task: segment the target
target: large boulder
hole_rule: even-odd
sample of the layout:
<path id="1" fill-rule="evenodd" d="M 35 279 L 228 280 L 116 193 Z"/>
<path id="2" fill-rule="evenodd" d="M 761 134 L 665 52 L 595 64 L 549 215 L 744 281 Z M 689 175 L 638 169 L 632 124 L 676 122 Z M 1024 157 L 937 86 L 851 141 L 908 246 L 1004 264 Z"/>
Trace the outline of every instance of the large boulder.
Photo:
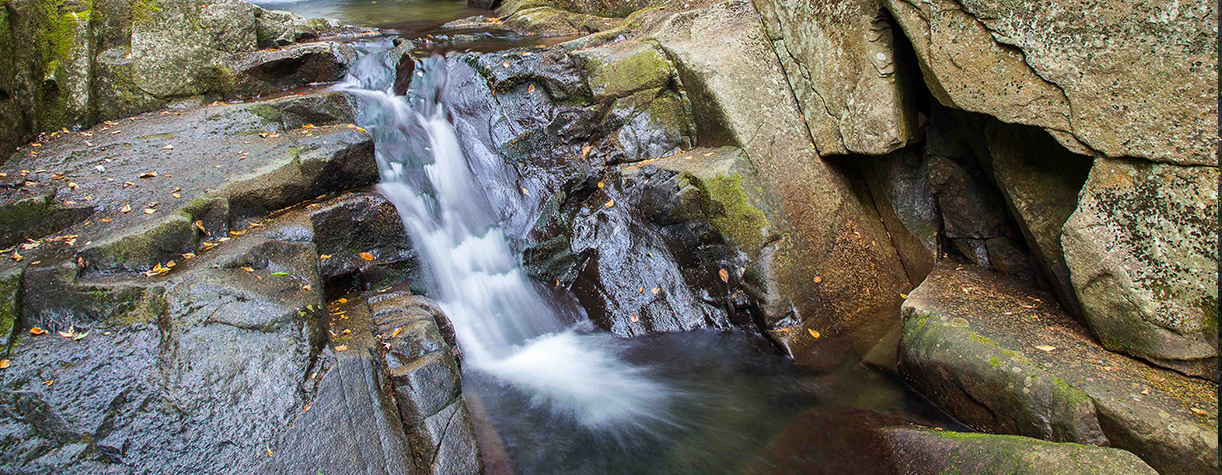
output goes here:
<path id="1" fill-rule="evenodd" d="M 930 90 L 941 103 L 955 108 L 988 114 L 1004 122 L 1043 127 L 1068 148 L 1082 154 L 1135 157 L 1186 165 L 1217 164 L 1218 137 L 1212 122 L 1200 118 L 1217 116 L 1216 22 L 1218 5 L 1209 2 L 1153 4 L 1134 0 L 1116 2 L 1084 1 L 1068 6 L 1052 0 L 1018 3 L 993 2 L 981 0 L 884 0 L 911 41 Z M 1159 57 L 1159 67 L 1133 67 L 1151 60 Z"/>
<path id="2" fill-rule="evenodd" d="M 1218 380 L 1217 325 L 1218 214 L 1217 207 L 1219 171 L 1214 167 L 1187 167 L 1121 159 L 1097 159 L 1078 200 L 1078 208 L 1065 224 L 1062 241 L 1076 294 L 1082 305 L 1085 319 L 1106 348 L 1135 355 L 1156 364 L 1214 380 Z"/>
<path id="3" fill-rule="evenodd" d="M 759 177 L 759 186 L 770 194 L 769 238 L 763 241 L 765 249 L 749 249 L 764 256 L 758 267 L 740 277 L 755 282 L 762 301 L 765 327 L 799 361 L 828 366 L 862 353 L 898 324 L 894 317 L 901 295 L 910 285 L 881 222 L 856 196 L 846 178 L 820 157 L 812 144 L 771 42 L 752 6 L 746 1 L 729 1 L 703 9 L 670 14 L 658 22 L 657 31 L 648 36 L 657 42 L 675 64 L 691 102 L 702 143 L 731 140 L 741 146 Z"/>
<path id="4" fill-rule="evenodd" d="M 1170 371 L 1154 369 L 1142 362 L 1102 349 L 1074 319 L 1060 310 L 1049 293 L 985 269 L 943 261 L 903 305 L 904 324 L 899 353 L 899 368 L 907 381 L 950 414 L 977 429 L 1080 444 L 1107 445 L 1132 451 L 1163 474 L 1213 473 L 1217 471 L 1217 386 Z"/>
<path id="5" fill-rule="evenodd" d="M 917 121 L 918 95 L 911 87 L 916 72 L 899 56 L 889 16 L 878 0 L 826 1 L 755 0 L 754 4 L 764 19 L 768 36 L 785 72 L 819 154 L 823 156 L 851 153 L 880 155 L 897 149 L 920 139 L 920 132 Z"/>
<path id="6" fill-rule="evenodd" d="M 1159 473 L 1131 453 L 1122 450 L 1065 443 L 1050 443 L 1024 437 L 952 432 L 919 427 L 894 427 L 880 430 L 882 438 L 892 451 L 904 455 L 895 462 L 899 473 L 912 474 L 1002 473 L 1021 475 L 1079 474 L 1083 475 L 1114 474 L 1153 475 Z"/>

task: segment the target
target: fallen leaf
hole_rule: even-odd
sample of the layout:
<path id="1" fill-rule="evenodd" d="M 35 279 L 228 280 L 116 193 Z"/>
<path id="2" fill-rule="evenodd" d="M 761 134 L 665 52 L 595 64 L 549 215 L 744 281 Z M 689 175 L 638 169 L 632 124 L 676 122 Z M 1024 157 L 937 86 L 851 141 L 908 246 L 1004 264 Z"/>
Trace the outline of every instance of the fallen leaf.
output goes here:
<path id="1" fill-rule="evenodd" d="M 157 211 L 155 209 L 151 208 L 147 208 L 142 211 L 146 214 L 153 214 Z"/>
<path id="2" fill-rule="evenodd" d="M 1149 390 L 1148 388 L 1141 391 L 1142 396 L 1143 395 L 1148 395 L 1150 391 Z"/>
<path id="3" fill-rule="evenodd" d="M 338 345 L 340 346 L 336 346 L 335 349 L 337 352 L 341 352 L 344 351 L 348 349 L 348 346 L 344 345 Z"/>
<path id="4" fill-rule="evenodd" d="M 129 182 L 124 182 L 122 185 L 123 188 L 126 188 L 137 185 L 133 182 L 127 181 Z"/>
<path id="5" fill-rule="evenodd" d="M 275 272 L 270 275 L 274 276 L 286 276 L 290 275 L 286 272 Z"/>
<path id="6" fill-rule="evenodd" d="M 43 335 L 47 333 L 47 331 L 38 327 L 32 327 L 29 331 L 31 334 L 36 336 Z"/>
<path id="7" fill-rule="evenodd" d="M 718 273 L 720 278 L 723 282 L 728 283 L 729 277 L 729 272 L 725 269 L 720 269 Z"/>
<path id="8" fill-rule="evenodd" d="M 4 360 L 0 360 L 0 369 L 6 369 L 10 366 L 11 362 L 11 361 L 7 359 L 2 359 Z"/>
<path id="9" fill-rule="evenodd" d="M 19 254 L 15 249 L 11 258 L 14 262 L 19 262 L 25 258 Z"/>
<path id="10" fill-rule="evenodd" d="M 503 67 L 505 68 L 509 68 L 510 67 L 510 63 L 507 61 L 503 63 Z"/>
<path id="11" fill-rule="evenodd" d="M 813 278 L 813 282 L 816 283 L 821 283 L 822 279 L 821 276 L 816 276 Z"/>
<path id="12" fill-rule="evenodd" d="M 370 253 L 367 252 L 363 252 L 358 255 L 363 259 L 367 261 L 372 261 L 376 258 Z"/>
<path id="13" fill-rule="evenodd" d="M 68 188 L 73 189 L 77 188 L 78 186 L 77 184 L 73 182 L 70 182 L 67 184 Z"/>
<path id="14" fill-rule="evenodd" d="M 591 146 L 589 145 L 584 145 L 582 149 L 582 159 L 586 159 L 589 154 L 591 150 Z"/>
<path id="15" fill-rule="evenodd" d="M 175 147 L 173 145 L 169 144 L 168 144 L 164 146 L 163 149 L 170 150 L 171 150 Z"/>
<path id="16" fill-rule="evenodd" d="M 270 450 L 270 447 L 265 446 L 265 450 L 269 458 L 274 457 L 274 453 Z"/>
<path id="17" fill-rule="evenodd" d="M 661 290 L 662 289 L 654 287 L 656 288 L 652 288 L 651 291 L 653 295 L 658 295 L 656 294 L 660 293 Z"/>
<path id="18" fill-rule="evenodd" d="M 78 341 L 83 339 L 88 336 L 88 332 L 83 332 L 85 333 L 78 334 L 73 337 L 73 341 Z"/>
<path id="19" fill-rule="evenodd" d="M 311 129 L 315 128 L 314 124 L 310 123 L 312 124 L 306 124 L 301 127 L 304 129 Z"/>
<path id="20" fill-rule="evenodd" d="M 533 84 L 531 84 L 528 89 L 528 94 L 533 93 L 535 89 L 535 85 Z"/>
<path id="21" fill-rule="evenodd" d="M 42 384 L 46 386 L 51 386 L 54 382 L 54 380 L 46 380 L 48 381 L 44 381 Z"/>
<path id="22" fill-rule="evenodd" d="M 303 291 L 309 291 L 311 290 L 311 286 L 309 285 L 303 285 L 302 288 Z"/>
<path id="23" fill-rule="evenodd" d="M 605 208 L 609 208 L 613 206 L 615 202 L 613 199 L 605 203 L 604 206 Z"/>
<path id="24" fill-rule="evenodd" d="M 398 336 L 402 331 L 402 327 L 396 327 L 390 336 L 393 338 Z"/>
<path id="25" fill-rule="evenodd" d="M 631 321 L 634 322 L 638 322 L 639 320 L 639 319 L 638 315 L 634 313 L 635 314 L 631 314 Z"/>
<path id="26" fill-rule="evenodd" d="M 808 333 L 814 338 L 817 339 L 821 337 L 821 333 L 812 329 L 808 329 Z"/>
<path id="27" fill-rule="evenodd" d="M 337 299 L 337 302 L 341 304 L 346 303 L 347 303 L 347 299 L 345 298 L 341 298 Z"/>
<path id="28" fill-rule="evenodd" d="M 27 250 L 34 249 L 40 246 L 42 244 L 39 242 L 29 242 L 21 244 L 21 248 Z"/>
<path id="29" fill-rule="evenodd" d="M 230 231 L 229 233 L 231 237 L 232 236 L 237 237 L 235 236 L 240 236 L 246 233 L 246 231 Z"/>
<path id="30" fill-rule="evenodd" d="M 76 334 L 73 326 L 70 325 L 70 328 L 65 332 L 57 332 L 59 336 L 66 338 L 71 338 L 75 336 Z"/>
<path id="31" fill-rule="evenodd" d="M 597 185 L 598 188 L 600 189 L 604 188 L 604 183 L 603 181 L 599 181 Z"/>
<path id="32" fill-rule="evenodd" d="M 152 178 L 157 176 L 157 172 L 147 172 L 140 175 L 139 174 L 139 178 Z"/>
<path id="33" fill-rule="evenodd" d="M 192 253 L 185 253 L 180 255 L 185 259 L 189 259 L 188 260 L 193 258 L 196 257 L 196 254 Z"/>
<path id="34" fill-rule="evenodd" d="M 1055 350 L 1058 349 L 1054 346 L 1044 345 L 1036 345 L 1035 348 L 1042 351 L 1046 352 L 1050 352 Z"/>
<path id="35" fill-rule="evenodd" d="M 171 195 L 175 198 L 180 198 L 183 196 L 179 193 L 176 192 Z"/>
<path id="36" fill-rule="evenodd" d="M 1209 413 L 1206 411 L 1196 407 L 1193 407 L 1189 409 L 1192 412 L 1199 415 L 1206 415 Z"/>
<path id="37" fill-rule="evenodd" d="M 204 227 L 202 223 L 202 220 L 197 220 L 194 224 L 196 228 L 206 235 L 208 234 Z"/>
<path id="38" fill-rule="evenodd" d="M 529 190 L 525 188 L 521 188 L 522 193 L 525 195 L 529 196 Z"/>
<path id="39" fill-rule="evenodd" d="M 253 273 L 254 271 L 254 269 L 250 267 L 241 267 L 241 269 L 249 273 Z"/>
<path id="40" fill-rule="evenodd" d="M 120 210 L 123 213 L 129 213 L 132 209 L 130 206 L 130 205 L 125 204 Z"/>
<path id="41" fill-rule="evenodd" d="M 324 254 L 319 256 L 321 260 L 326 260 L 331 258 L 331 255 L 329 254 Z"/>

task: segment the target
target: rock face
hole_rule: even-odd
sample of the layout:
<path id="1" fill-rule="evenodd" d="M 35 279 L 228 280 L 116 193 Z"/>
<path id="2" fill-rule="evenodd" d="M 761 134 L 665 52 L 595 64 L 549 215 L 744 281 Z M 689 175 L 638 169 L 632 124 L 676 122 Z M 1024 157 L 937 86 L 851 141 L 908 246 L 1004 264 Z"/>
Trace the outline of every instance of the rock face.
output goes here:
<path id="1" fill-rule="evenodd" d="M 780 60 L 819 154 L 825 156 L 851 153 L 880 155 L 900 148 L 919 139 L 916 92 L 911 89 L 916 71 L 905 67 L 897 56 L 893 28 L 889 16 L 877 0 L 827 1 L 754 0 L 755 6 L 762 16 L 775 53 Z"/>
<path id="2" fill-rule="evenodd" d="M 682 84 L 687 88 L 702 141 L 731 140 L 741 146 L 759 177 L 758 185 L 770 195 L 768 238 L 759 252 L 764 258 L 758 268 L 747 270 L 742 278 L 758 288 L 766 326 L 772 336 L 800 361 L 826 365 L 863 352 L 895 325 L 894 312 L 900 295 L 910 284 L 880 221 L 857 199 L 845 177 L 819 158 L 811 142 L 770 41 L 750 3 L 731 1 L 704 9 L 668 15 L 652 36 L 677 66 Z"/>
<path id="3" fill-rule="evenodd" d="M 904 324 L 898 362 L 905 379 L 933 401 L 960 420 L 980 430 L 1092 445 L 1108 445 L 1132 451 L 1163 474 L 1211 473 L 1217 470 L 1217 397 L 1214 385 L 1169 371 L 1153 369 L 1143 363 L 1105 350 L 1092 340 L 1088 332 L 1051 302 L 1052 296 L 1027 284 L 972 266 L 943 262 L 909 297 L 903 306 Z"/>
<path id="4" fill-rule="evenodd" d="M 366 34 L 373 30 L 346 27 L 324 20 L 310 20 L 284 12 L 268 11 L 238 0 L 211 2 L 191 0 L 112 0 L 86 3 L 51 0 L 15 0 L 0 15 L 0 48 L 9 62 L 0 71 L 0 154 L 6 155 L 18 144 L 41 132 L 90 126 L 98 122 L 158 109 L 183 99 L 200 103 L 220 99 L 247 98 L 305 84 L 339 80 L 355 53 L 349 46 L 333 42 L 294 47 L 276 53 L 254 53 L 258 48 L 281 47 L 302 40 L 337 34 Z"/>
<path id="5" fill-rule="evenodd" d="M 1078 208 L 1064 226 L 1063 244 L 1074 287 L 1083 308 L 1086 321 L 1107 348 L 1127 353 L 1189 374 L 1217 381 L 1217 283 L 1218 253 L 1216 236 L 1219 232 L 1217 209 L 1218 170 L 1214 167 L 1185 167 L 1132 160 L 1097 159 L 1079 199 Z"/>
<path id="6" fill-rule="evenodd" d="M 93 473 L 172 472 L 294 473 L 324 468 L 353 473 L 478 473 L 481 465 L 459 389 L 456 359 L 438 331 L 449 327 L 440 313 L 425 313 L 406 334 L 380 328 L 382 316 L 401 310 L 417 315 L 421 303 L 382 304 L 375 315 L 366 299 L 343 299 L 348 305 L 325 305 L 327 295 L 418 284 L 415 256 L 395 210 L 385 199 L 362 190 L 312 204 L 314 197 L 370 186 L 377 176 L 369 135 L 349 123 L 355 111 L 345 95 L 327 93 L 151 114 L 59 136 L 32 154 L 17 154 L 3 171 L 20 182 L 4 188 L 5 207 L 35 197 L 52 196 L 46 213 L 88 202 L 84 217 L 48 228 L 55 235 L 38 240 L 48 230 L 28 228 L 18 238 L 27 243 L 0 260 L 0 317 L 9 367 L 0 374 L 0 467 L 17 472 Z M 448 364 L 451 393 L 416 387 L 423 397 L 445 396 L 440 411 L 419 412 L 408 394 L 413 386 L 436 381 L 437 371 L 405 380 L 388 366 L 389 354 L 423 325 L 432 353 L 407 355 L 395 364 L 413 366 L 423 357 Z M 18 168 L 38 170 L 51 167 L 62 173 L 19 173 Z"/>
<path id="7" fill-rule="evenodd" d="M 1080 153 L 1119 157 L 1126 156 L 1185 165 L 1217 164 L 1218 137 L 1211 123 L 1200 117 L 1217 117 L 1216 25 L 1217 5 L 1207 2 L 1154 5 L 1137 1 L 1109 2 L 1082 1 L 1069 6 L 1049 0 L 1034 3 L 1012 4 L 972 0 L 936 0 L 932 1 L 886 0 L 886 5 L 911 40 L 930 91 L 943 105 L 988 114 L 1004 122 L 1039 126 L 1051 132 L 1065 147 Z M 1166 67 L 1134 68 L 1155 57 Z"/>

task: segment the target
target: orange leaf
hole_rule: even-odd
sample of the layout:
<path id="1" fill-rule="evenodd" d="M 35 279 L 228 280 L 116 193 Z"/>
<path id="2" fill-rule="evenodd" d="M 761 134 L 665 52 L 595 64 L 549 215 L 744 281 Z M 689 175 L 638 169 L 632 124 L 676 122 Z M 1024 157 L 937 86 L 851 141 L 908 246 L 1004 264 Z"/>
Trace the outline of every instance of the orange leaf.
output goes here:
<path id="1" fill-rule="evenodd" d="M 241 269 L 249 273 L 253 273 L 254 271 L 254 269 L 250 267 L 241 267 Z"/>
<path id="2" fill-rule="evenodd" d="M 43 335 L 47 333 L 47 331 L 38 327 L 33 327 L 28 331 L 33 335 L 37 336 L 39 335 Z"/>
<path id="3" fill-rule="evenodd" d="M 366 252 L 363 252 L 359 254 L 360 257 L 367 261 L 372 261 L 376 258 L 370 253 Z"/>
<path id="4" fill-rule="evenodd" d="M 809 334 L 814 338 L 817 339 L 821 336 L 820 332 L 816 331 L 812 329 L 808 329 Z"/>
<path id="5" fill-rule="evenodd" d="M 722 281 L 726 283 L 728 283 L 729 278 L 729 274 L 727 270 L 725 269 L 720 269 L 719 272 L 719 276 Z"/>
<path id="6" fill-rule="evenodd" d="M 604 204 L 605 209 L 606 208 L 609 208 L 613 206 L 615 202 L 614 201 L 613 199 Z"/>
<path id="7" fill-rule="evenodd" d="M 2 359 L 4 360 L 0 360 L 0 369 L 5 369 L 9 367 L 11 363 L 11 361 L 7 359 Z"/>
<path id="8" fill-rule="evenodd" d="M 335 349 L 337 352 L 341 352 L 344 351 L 348 349 L 348 346 L 344 345 L 338 345 L 340 346 L 336 346 Z"/>
<path id="9" fill-rule="evenodd" d="M 125 204 L 120 210 L 123 213 L 129 213 L 132 209 L 130 206 L 130 205 Z"/>

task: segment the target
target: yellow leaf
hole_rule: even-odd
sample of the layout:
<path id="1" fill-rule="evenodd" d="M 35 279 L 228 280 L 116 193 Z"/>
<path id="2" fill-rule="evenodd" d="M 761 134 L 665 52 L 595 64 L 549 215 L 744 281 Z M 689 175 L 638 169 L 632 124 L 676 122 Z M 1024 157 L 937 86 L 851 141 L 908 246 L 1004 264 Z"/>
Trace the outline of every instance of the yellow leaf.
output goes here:
<path id="1" fill-rule="evenodd" d="M 269 458 L 274 457 L 274 453 L 270 450 L 270 447 L 265 446 L 265 450 Z"/>
<path id="2" fill-rule="evenodd" d="M 331 255 L 328 254 L 324 254 L 320 256 L 321 261 L 322 260 L 325 260 L 331 258 Z"/>
<path id="3" fill-rule="evenodd" d="M 1057 348 L 1053 346 L 1045 345 L 1036 345 L 1035 348 L 1042 351 L 1046 352 L 1050 352 L 1056 350 Z"/>
<path id="4" fill-rule="evenodd" d="M 39 335 L 43 335 L 47 333 L 47 331 L 38 327 L 33 327 L 28 331 L 33 335 L 37 336 Z"/>
<path id="5" fill-rule="evenodd" d="M 78 185 L 77 184 L 73 182 L 69 182 L 67 186 L 69 187 L 67 188 L 74 189 L 78 187 Z"/>
<path id="6" fill-rule="evenodd" d="M 605 203 L 604 207 L 607 208 L 609 208 L 613 206 L 615 202 L 614 201 L 613 199 Z"/>
<path id="7" fill-rule="evenodd" d="M 816 331 L 812 329 L 808 329 L 809 334 L 814 338 L 817 339 L 821 336 L 820 332 Z"/>
<path id="8" fill-rule="evenodd" d="M 11 365 L 11 361 L 7 359 L 2 359 L 4 360 L 0 360 L 0 369 L 6 369 Z"/>
<path id="9" fill-rule="evenodd" d="M 316 127 L 312 124 L 305 124 L 305 125 L 301 127 L 304 129 L 312 129 Z"/>
<path id="10" fill-rule="evenodd" d="M 43 384 L 46 386 L 51 386 L 54 382 L 54 380 L 49 380 L 42 383 Z"/>
<path id="11" fill-rule="evenodd" d="M 230 234 L 232 236 L 240 236 L 246 233 L 246 231 L 230 231 L 229 235 Z"/>
<path id="12" fill-rule="evenodd" d="M 303 285 L 302 288 L 302 290 L 306 291 L 310 291 L 311 290 L 311 286 L 309 285 Z"/>
<path id="13" fill-rule="evenodd" d="M 726 283 L 728 283 L 729 278 L 729 274 L 727 270 L 725 269 L 720 269 L 719 272 L 719 276 L 722 281 Z"/>
<path id="14" fill-rule="evenodd" d="M 503 67 L 505 68 L 509 68 L 510 67 L 510 63 L 507 61 L 503 63 Z"/>
<path id="15" fill-rule="evenodd" d="M 142 211 L 146 214 L 153 214 L 157 211 L 156 210 L 151 208 L 147 208 Z"/>
<path id="16" fill-rule="evenodd" d="M 402 329 L 401 327 L 398 327 L 394 329 L 391 335 L 392 338 L 396 337 L 401 333 Z"/>
<path id="17" fill-rule="evenodd" d="M 241 267 L 241 269 L 249 273 L 253 273 L 254 271 L 254 269 L 250 267 Z"/>
<path id="18" fill-rule="evenodd" d="M 172 196 L 177 199 L 177 198 L 181 198 L 183 196 L 179 193 L 175 192 L 176 193 L 172 193 Z"/>
<path id="19" fill-rule="evenodd" d="M 147 172 L 140 175 L 139 178 L 152 178 L 157 176 L 157 172 Z"/>
<path id="20" fill-rule="evenodd" d="M 909 297 L 909 295 L 904 293 L 900 293 L 901 298 L 906 299 L 910 298 Z"/>
<path id="21" fill-rule="evenodd" d="M 132 209 L 130 206 L 130 205 L 125 204 L 120 210 L 123 213 L 129 213 Z"/>
<path id="22" fill-rule="evenodd" d="M 1193 407 L 1189 409 L 1194 413 L 1200 415 L 1206 415 L 1209 413 L 1206 411 L 1196 407 Z"/>
<path id="23" fill-rule="evenodd" d="M 521 188 L 522 193 L 525 195 L 529 196 L 529 190 L 525 188 Z"/>
<path id="24" fill-rule="evenodd" d="M 341 304 L 348 302 L 347 301 L 347 299 L 345 298 L 340 298 L 336 301 Z"/>
<path id="25" fill-rule="evenodd" d="M 815 276 L 813 280 L 814 283 L 821 283 L 822 279 L 821 276 Z"/>
<path id="26" fill-rule="evenodd" d="M 360 257 L 367 261 L 372 261 L 376 258 L 370 253 L 366 252 L 359 253 Z"/>
<path id="27" fill-rule="evenodd" d="M 601 189 L 604 188 L 604 183 L 603 181 L 599 181 L 597 185 L 597 187 Z"/>
<path id="28" fill-rule="evenodd" d="M 193 258 L 197 256 L 193 253 L 186 253 L 181 255 L 184 259 L 188 259 L 188 260 Z"/>
<path id="29" fill-rule="evenodd" d="M 528 93 L 533 93 L 535 89 L 535 85 L 533 84 L 531 84 L 528 89 Z"/>

